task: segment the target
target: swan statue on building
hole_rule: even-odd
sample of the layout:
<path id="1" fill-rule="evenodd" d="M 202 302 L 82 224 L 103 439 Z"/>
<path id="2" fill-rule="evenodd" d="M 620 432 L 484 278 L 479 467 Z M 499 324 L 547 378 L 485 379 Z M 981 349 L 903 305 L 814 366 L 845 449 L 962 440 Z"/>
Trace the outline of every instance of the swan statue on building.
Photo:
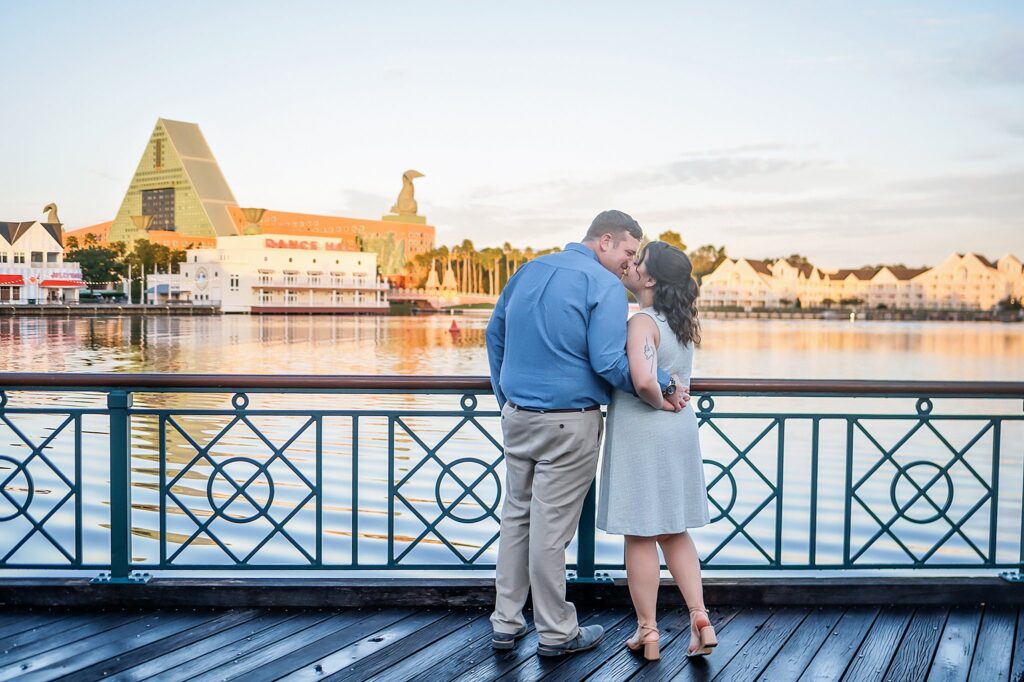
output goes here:
<path id="1" fill-rule="evenodd" d="M 417 202 L 415 202 L 413 181 L 415 178 L 424 177 L 424 175 L 415 170 L 408 170 L 403 175 L 403 187 L 394 206 L 390 209 L 392 213 L 402 215 L 416 215 L 418 210 Z"/>
<path id="2" fill-rule="evenodd" d="M 61 225 L 57 212 L 57 207 L 55 203 L 48 203 L 42 210 L 49 213 L 45 222 L 48 223 Z"/>

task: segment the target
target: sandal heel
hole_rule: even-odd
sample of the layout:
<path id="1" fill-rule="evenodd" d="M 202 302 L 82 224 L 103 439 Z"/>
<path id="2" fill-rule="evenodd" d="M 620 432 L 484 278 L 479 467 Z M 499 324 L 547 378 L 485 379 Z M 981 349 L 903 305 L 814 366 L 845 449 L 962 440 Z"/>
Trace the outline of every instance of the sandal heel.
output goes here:
<path id="1" fill-rule="evenodd" d="M 714 627 L 709 625 L 700 629 L 699 634 L 700 644 L 702 649 L 710 649 L 717 646 L 717 639 Z"/>
<path id="2" fill-rule="evenodd" d="M 644 652 L 643 656 L 646 661 L 656 661 L 660 660 L 659 641 L 644 643 Z"/>

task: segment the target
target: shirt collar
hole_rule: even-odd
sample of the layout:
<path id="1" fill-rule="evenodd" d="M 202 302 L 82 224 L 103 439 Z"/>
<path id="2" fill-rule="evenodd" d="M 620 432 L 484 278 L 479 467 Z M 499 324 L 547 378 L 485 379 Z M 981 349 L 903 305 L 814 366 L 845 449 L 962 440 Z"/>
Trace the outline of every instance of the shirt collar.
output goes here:
<path id="1" fill-rule="evenodd" d="M 565 251 L 575 251 L 588 256 L 594 260 L 599 262 L 596 253 L 582 243 L 574 242 L 566 244 Z"/>

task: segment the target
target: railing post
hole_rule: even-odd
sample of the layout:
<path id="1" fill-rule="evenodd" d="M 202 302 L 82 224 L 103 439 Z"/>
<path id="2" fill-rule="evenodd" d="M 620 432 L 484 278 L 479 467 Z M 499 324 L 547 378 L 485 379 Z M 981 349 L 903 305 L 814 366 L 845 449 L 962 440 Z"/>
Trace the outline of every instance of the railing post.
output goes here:
<path id="1" fill-rule="evenodd" d="M 108 392 L 107 401 L 109 420 L 109 474 L 110 516 L 110 574 L 102 574 L 93 581 L 99 583 L 145 583 L 149 578 L 148 574 L 131 574 L 131 499 L 130 476 L 130 409 L 133 402 L 132 393 L 122 390 Z"/>

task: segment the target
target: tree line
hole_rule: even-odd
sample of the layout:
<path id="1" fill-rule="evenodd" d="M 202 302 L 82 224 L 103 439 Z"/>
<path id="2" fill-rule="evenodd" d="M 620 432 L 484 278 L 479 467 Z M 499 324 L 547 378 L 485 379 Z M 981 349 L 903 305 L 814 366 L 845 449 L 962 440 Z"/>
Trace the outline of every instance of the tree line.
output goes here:
<path id="1" fill-rule="evenodd" d="M 466 239 L 459 244 L 451 246 L 441 246 L 414 257 L 407 266 L 407 281 L 417 288 L 426 287 L 432 267 L 439 283 L 443 283 L 449 265 L 455 278 L 456 290 L 460 292 L 493 295 L 499 294 L 509 280 L 522 265 L 540 256 L 560 251 L 559 247 L 537 250 L 530 247 L 519 249 L 506 242 L 500 247 L 489 247 L 477 249 L 471 240 Z M 694 266 L 694 274 L 698 279 L 711 272 L 727 258 L 725 247 L 708 244 L 692 250 L 688 254 Z M 669 230 L 658 235 L 658 239 L 686 251 L 686 246 L 678 232 Z"/>

